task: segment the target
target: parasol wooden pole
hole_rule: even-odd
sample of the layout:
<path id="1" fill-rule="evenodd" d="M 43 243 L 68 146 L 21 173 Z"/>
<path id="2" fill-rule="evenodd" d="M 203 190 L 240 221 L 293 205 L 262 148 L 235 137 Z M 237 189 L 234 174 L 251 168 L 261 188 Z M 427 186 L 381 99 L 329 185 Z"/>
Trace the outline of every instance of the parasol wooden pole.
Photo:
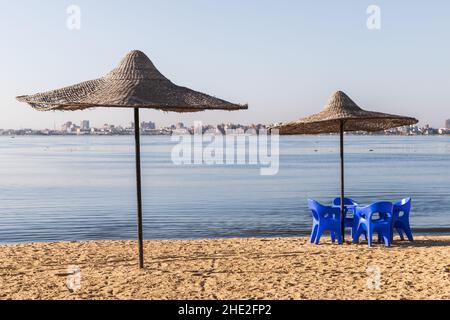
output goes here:
<path id="1" fill-rule="evenodd" d="M 144 268 L 143 245 L 143 238 L 142 215 L 142 203 L 141 180 L 141 172 L 140 149 L 140 127 L 139 112 L 139 108 L 134 108 L 134 120 L 135 142 L 135 149 L 136 171 L 136 176 L 137 198 L 137 214 L 138 236 L 138 240 L 139 262 L 139 268 Z"/>

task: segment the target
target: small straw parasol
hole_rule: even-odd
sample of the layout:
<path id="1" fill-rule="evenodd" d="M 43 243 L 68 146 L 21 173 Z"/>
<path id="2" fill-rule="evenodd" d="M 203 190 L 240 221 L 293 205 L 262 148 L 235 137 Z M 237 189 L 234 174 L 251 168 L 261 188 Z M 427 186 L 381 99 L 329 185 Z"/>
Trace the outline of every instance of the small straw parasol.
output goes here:
<path id="1" fill-rule="evenodd" d="M 136 164 L 137 208 L 139 263 L 140 268 L 144 267 L 143 249 L 142 208 L 140 150 L 139 108 L 146 108 L 177 112 L 197 112 L 207 110 L 233 110 L 248 109 L 247 105 L 235 104 L 174 84 L 159 72 L 147 56 L 141 51 L 135 50 L 128 53 L 122 60 L 117 67 L 104 77 L 55 90 L 27 96 L 17 96 L 17 100 L 27 103 L 37 110 L 41 111 L 58 110 L 66 111 L 71 110 L 80 110 L 98 107 L 134 108 L 134 113 Z"/>
<path id="2" fill-rule="evenodd" d="M 306 117 L 299 120 L 278 125 L 273 127 L 273 129 L 278 129 L 281 135 L 311 134 L 334 133 L 340 133 L 340 142 L 341 196 L 341 213 L 342 217 L 341 221 L 342 235 L 344 239 L 344 131 L 360 131 L 375 132 L 406 125 L 416 124 L 419 121 L 415 118 L 377 112 L 363 110 L 342 91 L 337 91 L 330 99 L 325 107 L 318 113 Z"/>

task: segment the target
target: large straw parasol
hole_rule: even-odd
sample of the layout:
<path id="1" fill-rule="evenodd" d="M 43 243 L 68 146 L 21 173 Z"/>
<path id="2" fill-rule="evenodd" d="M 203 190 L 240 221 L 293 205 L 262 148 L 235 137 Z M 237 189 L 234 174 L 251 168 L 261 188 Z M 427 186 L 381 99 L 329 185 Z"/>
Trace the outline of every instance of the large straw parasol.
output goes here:
<path id="1" fill-rule="evenodd" d="M 415 118 L 377 112 L 363 110 L 342 91 L 337 91 L 330 99 L 325 107 L 318 113 L 306 117 L 299 120 L 278 125 L 272 128 L 277 129 L 281 135 L 310 134 L 335 133 L 340 133 L 340 143 L 341 195 L 341 213 L 342 217 L 341 221 L 342 235 L 344 239 L 344 131 L 361 131 L 374 132 L 406 125 L 416 124 L 419 121 Z"/>
<path id="2" fill-rule="evenodd" d="M 105 76 L 98 79 L 88 81 L 67 87 L 47 92 L 26 96 L 18 96 L 17 100 L 28 103 L 34 108 L 41 111 L 56 110 L 79 110 L 98 107 L 134 108 L 134 115 L 136 160 L 137 211 L 138 233 L 139 263 L 140 268 L 144 267 L 143 250 L 142 209 L 141 182 L 140 149 L 139 108 L 147 108 L 178 112 L 195 112 L 207 110 L 233 110 L 248 109 L 247 105 L 234 104 L 187 88 L 175 85 L 159 72 L 147 56 L 141 51 L 135 50 L 128 53 L 114 70 Z"/>

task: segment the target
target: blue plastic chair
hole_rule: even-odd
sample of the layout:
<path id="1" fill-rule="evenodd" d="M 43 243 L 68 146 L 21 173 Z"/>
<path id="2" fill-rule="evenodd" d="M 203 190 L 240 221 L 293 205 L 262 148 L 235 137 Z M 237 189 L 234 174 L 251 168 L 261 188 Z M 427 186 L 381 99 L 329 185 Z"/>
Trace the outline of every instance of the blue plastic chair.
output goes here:
<path id="1" fill-rule="evenodd" d="M 394 229 L 398 232 L 401 240 L 405 240 L 404 239 L 403 233 L 405 233 L 409 241 L 413 241 L 413 237 L 411 229 L 409 220 L 411 205 L 411 197 L 400 200 L 394 203 L 393 209 L 392 238 Z"/>
<path id="2" fill-rule="evenodd" d="M 310 243 L 319 244 L 322 234 L 326 231 L 330 231 L 331 239 L 333 244 L 337 238 L 339 244 L 343 243 L 342 239 L 341 224 L 341 218 L 340 209 L 336 207 L 329 206 L 325 206 L 314 200 L 308 198 L 308 204 L 311 211 L 312 212 L 313 222 L 312 230 L 310 239 Z"/>
<path id="3" fill-rule="evenodd" d="M 367 235 L 368 246 L 371 247 L 373 234 L 378 232 L 378 238 L 383 239 L 386 246 L 391 246 L 392 234 L 393 210 L 393 204 L 390 202 L 377 202 L 365 207 L 356 207 L 356 214 L 359 218 L 358 224 L 355 229 L 356 230 L 353 236 L 353 243 L 359 243 L 359 237 L 364 233 L 368 234 Z M 376 219 L 374 216 L 377 212 L 380 217 Z"/>

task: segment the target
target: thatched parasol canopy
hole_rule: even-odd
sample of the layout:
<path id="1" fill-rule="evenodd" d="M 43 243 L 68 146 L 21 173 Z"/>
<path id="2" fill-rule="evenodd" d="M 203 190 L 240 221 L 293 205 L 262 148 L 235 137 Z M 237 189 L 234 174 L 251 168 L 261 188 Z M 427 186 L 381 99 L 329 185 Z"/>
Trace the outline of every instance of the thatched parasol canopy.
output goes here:
<path id="1" fill-rule="evenodd" d="M 105 76 L 98 79 L 87 81 L 67 87 L 47 92 L 26 96 L 18 96 L 17 100 L 28 103 L 34 108 L 41 111 L 54 110 L 78 110 L 96 107 L 109 107 L 148 108 L 179 112 L 194 112 L 206 110 L 231 110 L 248 109 L 247 105 L 234 104 L 185 87 L 177 86 L 160 73 L 147 56 L 142 51 L 134 50 L 127 54 L 115 69 Z"/>
<path id="2" fill-rule="evenodd" d="M 284 135 L 303 134 L 338 133 L 340 130 L 341 121 L 344 123 L 344 131 L 367 131 L 371 132 L 384 130 L 401 126 L 415 124 L 419 121 L 414 118 L 377 112 L 363 110 L 342 91 L 337 91 L 330 99 L 325 107 L 318 113 L 306 117 L 299 120 L 279 125 L 273 128 L 279 129 L 279 133 Z"/>

